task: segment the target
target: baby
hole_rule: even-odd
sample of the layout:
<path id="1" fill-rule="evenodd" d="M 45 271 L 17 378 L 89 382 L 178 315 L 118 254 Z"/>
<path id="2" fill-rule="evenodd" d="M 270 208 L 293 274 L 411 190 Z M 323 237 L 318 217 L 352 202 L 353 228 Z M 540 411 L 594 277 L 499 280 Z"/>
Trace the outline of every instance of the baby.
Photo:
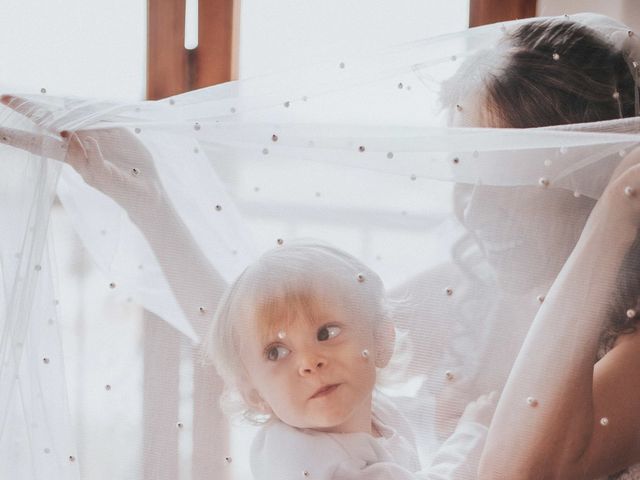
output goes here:
<path id="1" fill-rule="evenodd" d="M 377 371 L 387 365 L 393 352 L 395 333 L 382 281 L 376 274 L 354 257 L 336 248 L 318 243 L 299 242 L 280 246 L 267 252 L 241 274 L 223 297 L 207 339 L 207 352 L 224 380 L 227 393 L 235 393 L 245 417 L 263 425 L 251 446 L 251 469 L 256 480 L 319 479 L 364 479 L 473 478 L 486 431 L 480 421 L 487 423 L 492 411 L 490 398 L 485 397 L 469 406 L 456 431 L 434 456 L 430 467 L 421 469 L 411 429 L 391 401 L 375 390 Z"/>

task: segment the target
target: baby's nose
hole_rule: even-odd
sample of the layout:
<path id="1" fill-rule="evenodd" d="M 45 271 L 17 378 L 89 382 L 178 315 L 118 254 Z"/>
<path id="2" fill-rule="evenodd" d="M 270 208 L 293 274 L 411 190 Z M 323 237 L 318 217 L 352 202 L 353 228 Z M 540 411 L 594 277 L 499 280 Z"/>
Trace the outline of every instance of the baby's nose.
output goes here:
<path id="1" fill-rule="evenodd" d="M 299 370 L 300 375 L 304 376 L 307 375 L 312 374 L 317 371 L 324 368 L 327 364 L 326 359 L 316 356 L 311 357 L 306 357 L 300 365 Z"/>

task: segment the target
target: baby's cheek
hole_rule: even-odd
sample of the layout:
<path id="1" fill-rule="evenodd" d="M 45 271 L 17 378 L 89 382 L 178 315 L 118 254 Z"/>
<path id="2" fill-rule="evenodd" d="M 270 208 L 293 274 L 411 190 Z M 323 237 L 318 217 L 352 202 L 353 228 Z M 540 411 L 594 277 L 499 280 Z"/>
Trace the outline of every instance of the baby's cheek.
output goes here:
<path id="1" fill-rule="evenodd" d="M 292 426 L 300 428 L 306 428 L 310 426 L 304 411 L 304 406 L 297 402 L 293 395 L 281 395 L 274 403 L 271 407 L 275 416 L 285 423 Z"/>
<path id="2" fill-rule="evenodd" d="M 357 384 L 364 388 L 368 388 L 372 389 L 375 384 L 376 378 L 376 371 L 374 355 L 376 353 L 369 350 L 364 350 L 365 354 L 364 356 L 361 352 L 352 357 L 350 368 L 352 371 L 352 375 L 356 381 Z"/>
<path id="3" fill-rule="evenodd" d="M 298 400 L 300 396 L 300 387 L 296 383 L 296 382 L 286 376 L 280 375 L 275 375 L 267 378 L 268 388 L 270 391 L 270 395 L 274 402 L 276 402 L 282 408 L 292 408 Z"/>
<path id="4" fill-rule="evenodd" d="M 266 401 L 275 402 L 282 395 L 281 393 L 284 388 L 282 378 L 271 369 L 261 366 L 254 369 L 251 373 L 253 383 Z"/>

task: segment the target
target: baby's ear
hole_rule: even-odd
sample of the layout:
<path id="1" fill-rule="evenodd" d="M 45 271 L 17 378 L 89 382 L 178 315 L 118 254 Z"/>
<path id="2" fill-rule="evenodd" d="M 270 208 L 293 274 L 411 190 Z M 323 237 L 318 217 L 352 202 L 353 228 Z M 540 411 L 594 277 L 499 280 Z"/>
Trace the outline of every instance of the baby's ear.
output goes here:
<path id="1" fill-rule="evenodd" d="M 251 409 L 256 411 L 262 414 L 272 414 L 272 410 L 268 404 L 261 396 L 257 390 L 248 384 L 245 383 L 240 389 L 242 396 L 244 400 Z"/>
<path id="2" fill-rule="evenodd" d="M 382 368 L 386 366 L 390 360 L 394 350 L 395 340 L 395 328 L 393 323 L 389 318 L 385 317 L 377 326 L 374 333 L 374 338 L 376 346 L 375 364 L 377 368 Z"/>

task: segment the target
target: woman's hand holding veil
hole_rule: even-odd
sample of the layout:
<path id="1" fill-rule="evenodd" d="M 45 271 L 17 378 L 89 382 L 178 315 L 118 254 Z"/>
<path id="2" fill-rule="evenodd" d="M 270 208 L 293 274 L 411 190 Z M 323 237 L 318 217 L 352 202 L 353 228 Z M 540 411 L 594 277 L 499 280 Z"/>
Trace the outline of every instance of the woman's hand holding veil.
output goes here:
<path id="1" fill-rule="evenodd" d="M 0 142 L 40 155 L 64 162 L 71 166 L 81 175 L 85 182 L 113 199 L 123 207 L 136 222 L 143 213 L 140 208 L 142 202 L 134 202 L 130 200 L 144 198 L 146 202 L 159 202 L 163 199 L 164 191 L 156 173 L 150 153 L 131 131 L 121 127 L 115 128 L 97 128 L 77 131 L 57 130 L 58 121 L 52 121 L 56 114 L 52 107 L 19 97 L 5 95 L 0 98 L 1 103 L 27 118 L 41 129 L 42 133 L 0 127 Z"/>
<path id="2" fill-rule="evenodd" d="M 610 306 L 618 294 L 620 272 L 635 241 L 640 223 L 640 148 L 630 153 L 618 166 L 591 214 L 578 242 L 547 295 L 530 329 L 504 389 L 492 422 L 479 470 L 479 479 L 595 479 L 615 473 L 640 461 L 640 418 L 637 414 L 637 406 L 640 402 L 640 335 L 636 332 L 620 336 L 611 350 L 594 366 L 601 333 L 611 314 Z"/>
<path id="3" fill-rule="evenodd" d="M 215 307 L 214 300 L 227 285 L 203 253 L 168 198 L 155 169 L 152 155 L 135 134 L 123 127 L 106 127 L 60 131 L 55 127 L 62 122 L 56 119 L 57 112 L 53 107 L 22 98 L 4 95 L 0 100 L 5 105 L 30 120 L 39 129 L 17 130 L 0 126 L 0 142 L 39 155 L 57 160 L 68 164 L 81 175 L 85 182 L 113 199 L 123 208 L 148 241 L 182 310 L 197 332 L 201 334 Z M 80 112 L 83 117 L 87 117 L 91 111 Z M 185 277 L 185 272 L 189 272 L 189 282 Z M 200 308 L 204 308 L 207 314 L 203 315 Z"/>

